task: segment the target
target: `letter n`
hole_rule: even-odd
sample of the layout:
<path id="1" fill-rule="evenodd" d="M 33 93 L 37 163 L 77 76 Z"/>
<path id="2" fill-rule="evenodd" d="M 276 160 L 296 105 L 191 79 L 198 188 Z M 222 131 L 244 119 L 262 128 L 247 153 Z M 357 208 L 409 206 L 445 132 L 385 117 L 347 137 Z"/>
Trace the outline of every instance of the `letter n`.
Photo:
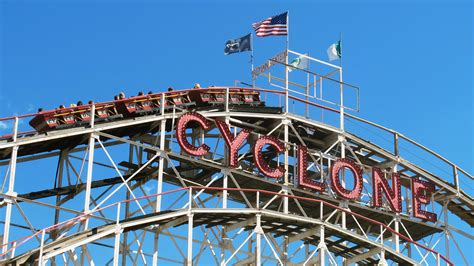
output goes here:
<path id="1" fill-rule="evenodd" d="M 373 167 L 372 170 L 373 200 L 372 206 L 377 207 L 382 207 L 382 193 L 383 191 L 391 208 L 395 212 L 400 213 L 402 210 L 401 194 L 401 190 L 400 175 L 397 173 L 392 173 L 392 188 L 390 189 L 387 179 L 384 177 L 384 173 L 378 168 Z"/>

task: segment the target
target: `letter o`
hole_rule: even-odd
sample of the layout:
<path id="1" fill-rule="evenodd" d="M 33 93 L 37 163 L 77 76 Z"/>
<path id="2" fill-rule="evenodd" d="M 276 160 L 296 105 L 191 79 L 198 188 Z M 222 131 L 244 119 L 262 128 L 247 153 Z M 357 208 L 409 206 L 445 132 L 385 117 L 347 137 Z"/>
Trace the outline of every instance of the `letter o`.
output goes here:
<path id="1" fill-rule="evenodd" d="M 332 189 L 341 197 L 345 199 L 352 200 L 356 200 L 360 197 L 362 190 L 363 184 L 362 175 L 362 171 L 361 167 L 356 164 L 352 160 L 348 159 L 339 159 L 331 166 L 331 179 Z M 349 169 L 352 173 L 354 177 L 354 183 L 355 185 L 353 190 L 348 190 L 344 188 L 339 177 L 339 171 L 345 168 Z"/>

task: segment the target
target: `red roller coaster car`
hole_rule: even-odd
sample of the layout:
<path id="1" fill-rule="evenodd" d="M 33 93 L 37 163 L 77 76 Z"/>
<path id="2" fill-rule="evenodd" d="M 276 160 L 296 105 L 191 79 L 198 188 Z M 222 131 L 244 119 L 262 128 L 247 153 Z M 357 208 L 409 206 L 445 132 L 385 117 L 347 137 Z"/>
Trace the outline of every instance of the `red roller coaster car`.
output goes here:
<path id="1" fill-rule="evenodd" d="M 203 107 L 218 106 L 223 106 L 225 102 L 226 87 L 211 87 L 210 88 L 194 89 L 175 91 L 171 91 L 164 93 L 151 93 L 120 99 L 110 102 L 95 103 L 94 119 L 95 123 L 107 122 L 125 118 L 131 118 L 135 117 L 161 113 L 161 106 L 163 101 L 165 111 L 176 107 L 187 109 L 198 109 Z M 91 117 L 91 112 L 92 104 L 63 108 L 53 110 L 40 112 L 28 123 L 39 132 L 45 132 L 51 130 L 74 127 L 89 124 Z M 229 88 L 229 105 L 256 106 L 266 106 L 260 99 L 260 92 L 252 89 L 240 88 Z M 164 101 L 160 99 L 164 96 Z"/>

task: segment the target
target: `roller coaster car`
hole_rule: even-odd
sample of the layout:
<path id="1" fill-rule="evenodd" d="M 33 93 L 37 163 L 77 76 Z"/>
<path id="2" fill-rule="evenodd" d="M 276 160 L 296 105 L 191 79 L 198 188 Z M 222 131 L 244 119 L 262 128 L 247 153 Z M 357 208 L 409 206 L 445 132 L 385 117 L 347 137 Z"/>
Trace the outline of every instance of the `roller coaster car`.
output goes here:
<path id="1" fill-rule="evenodd" d="M 121 114 L 125 117 L 132 117 L 146 115 L 160 112 L 161 98 L 161 94 L 147 94 L 149 95 L 136 96 L 132 97 L 116 102 L 117 108 Z"/>
<path id="2" fill-rule="evenodd" d="M 160 113 L 161 109 L 161 93 L 157 93 L 155 94 L 151 94 L 131 97 L 117 102 L 117 107 L 120 113 L 124 114 L 124 117 L 131 117 L 142 116 L 151 114 Z M 166 110 L 170 109 L 174 106 L 178 106 L 187 107 L 196 104 L 189 99 L 189 94 L 186 90 L 185 92 L 169 92 L 165 94 L 164 109 Z"/>
<path id="3" fill-rule="evenodd" d="M 215 89 L 208 89 L 194 90 L 190 91 L 190 96 L 193 101 L 195 101 L 198 106 L 213 105 L 219 105 L 225 103 L 225 91 L 223 88 Z M 238 105 L 243 104 L 255 106 L 262 106 L 265 104 L 260 101 L 260 96 L 259 92 L 250 89 L 230 88 L 229 91 L 229 103 Z"/>
<path id="4" fill-rule="evenodd" d="M 189 91 L 183 91 L 181 92 L 168 92 L 165 96 L 165 110 L 171 109 L 174 106 L 190 107 L 196 105 L 196 102 L 191 99 Z"/>
<path id="5" fill-rule="evenodd" d="M 196 89 L 184 91 L 172 91 L 164 94 L 159 93 L 135 96 L 113 102 L 95 104 L 95 116 L 94 121 L 97 123 L 116 120 L 116 119 L 141 116 L 157 113 L 161 112 L 161 97 L 165 94 L 164 105 L 164 109 L 168 110 L 174 107 L 188 108 L 194 106 L 201 107 L 217 105 L 223 105 L 225 102 L 225 88 L 222 87 L 216 88 Z M 53 111 L 47 111 L 39 113 L 28 123 L 39 132 L 45 132 L 50 130 L 74 127 L 89 124 L 91 119 L 91 105 L 82 105 L 73 107 L 57 109 Z M 260 101 L 260 93 L 251 89 L 233 88 L 229 88 L 229 104 L 234 106 L 238 105 L 247 106 L 264 106 L 264 102 Z"/>
<path id="6" fill-rule="evenodd" d="M 264 106 L 264 102 L 260 100 L 260 94 L 258 91 L 254 91 L 249 89 L 241 89 L 240 93 L 244 103 L 247 104 L 249 104 L 255 106 Z"/>
<path id="7" fill-rule="evenodd" d="M 39 132 L 43 132 L 55 129 L 69 128 L 71 127 L 83 125 L 90 122 L 91 106 L 86 105 L 84 106 L 80 106 L 55 110 L 51 111 L 42 112 L 35 116 L 29 123 L 31 126 Z M 112 121 L 123 117 L 122 114 L 118 113 L 114 103 L 97 103 L 95 109 L 95 122 Z"/>

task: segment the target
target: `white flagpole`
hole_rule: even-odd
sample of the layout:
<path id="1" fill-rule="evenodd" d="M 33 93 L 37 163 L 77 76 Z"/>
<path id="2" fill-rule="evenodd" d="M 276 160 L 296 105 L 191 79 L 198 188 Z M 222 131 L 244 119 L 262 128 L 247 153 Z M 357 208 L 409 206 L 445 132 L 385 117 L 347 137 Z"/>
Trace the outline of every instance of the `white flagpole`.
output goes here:
<path id="1" fill-rule="evenodd" d="M 285 91 L 286 89 L 285 98 L 285 112 L 288 113 L 289 109 L 289 96 L 288 98 L 289 90 L 289 71 L 288 63 L 289 38 L 289 11 L 287 11 L 287 29 L 286 48 L 286 54 L 285 65 L 286 63 L 285 70 Z"/>
<path id="2" fill-rule="evenodd" d="M 289 35 L 289 11 L 287 11 L 286 25 L 287 27 L 286 49 L 285 70 L 285 89 L 286 87 L 285 96 L 285 117 L 289 112 L 289 69 L 288 65 Z M 289 176 L 289 170 L 288 166 L 289 162 L 289 153 L 288 149 L 285 149 L 284 156 L 285 169 L 284 182 L 284 195 L 288 194 Z M 285 123 L 284 128 L 284 139 L 285 143 L 288 143 L 288 129 L 289 127 L 287 123 Z M 284 213 L 288 213 L 288 197 L 284 197 L 283 208 Z"/>
<path id="3" fill-rule="evenodd" d="M 340 31 L 340 36 L 339 45 L 340 55 L 339 62 L 340 68 L 339 72 L 340 78 L 339 76 L 340 84 L 340 129 L 344 131 L 344 103 L 343 90 L 343 86 L 342 81 L 343 83 L 342 64 L 342 34 Z M 343 153 L 344 156 L 344 150 L 342 153 Z M 344 147 L 344 146 L 345 145 L 341 146 Z"/>
<path id="4" fill-rule="evenodd" d="M 344 118 L 344 105 L 343 84 L 342 57 L 342 32 L 340 32 L 339 49 L 340 53 L 339 64 L 340 67 L 339 72 L 340 78 L 339 76 L 340 86 L 340 128 L 343 132 L 345 131 Z M 341 141 L 341 158 L 345 158 L 345 143 Z M 346 215 L 344 211 L 341 218 L 343 228 L 346 228 Z M 343 172 L 342 179 L 342 184 L 345 185 L 345 172 Z M 346 199 L 343 203 L 346 208 L 347 204 L 347 201 Z M 345 263 L 345 259 L 343 257 L 343 263 Z"/>

